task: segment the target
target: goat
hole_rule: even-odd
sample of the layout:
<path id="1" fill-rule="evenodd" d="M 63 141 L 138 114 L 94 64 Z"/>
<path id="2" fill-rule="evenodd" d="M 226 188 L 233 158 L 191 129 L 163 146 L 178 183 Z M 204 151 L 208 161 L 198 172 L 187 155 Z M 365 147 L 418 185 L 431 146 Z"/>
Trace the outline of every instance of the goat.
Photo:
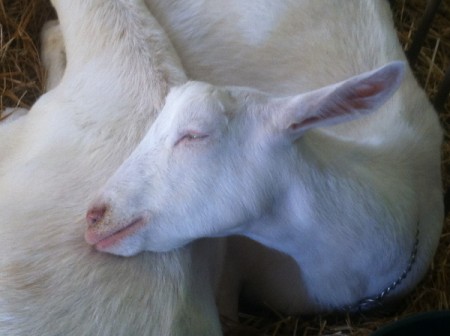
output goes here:
<path id="1" fill-rule="evenodd" d="M 226 18 L 238 3 L 232 2 L 226 11 L 211 0 L 204 13 L 191 2 L 165 6 L 162 1 L 146 1 L 169 34 L 190 77 L 222 86 L 193 83 L 172 90 L 161 115 L 136 150 L 101 190 L 87 213 L 88 227 L 84 237 L 99 250 L 120 255 L 133 255 L 143 251 L 168 251 L 203 237 L 246 236 L 283 253 L 279 253 L 239 238 L 230 239 L 228 251 L 230 282 L 254 302 L 265 302 L 274 308 L 289 313 L 304 313 L 340 309 L 350 310 L 372 308 L 371 304 L 400 297 L 413 288 L 426 272 L 437 246 L 442 226 L 443 210 L 440 164 L 441 129 L 436 114 L 409 69 L 396 62 L 371 73 L 366 72 L 394 60 L 406 60 L 395 33 L 387 2 L 346 2 L 290 1 L 276 5 L 277 20 L 265 30 L 255 29 L 256 13 L 270 5 L 266 0 L 243 13 L 232 26 Z M 403 75 L 404 81 L 397 93 L 388 99 L 397 88 Z M 250 86 L 254 89 L 226 87 L 222 85 Z M 362 118 L 358 115 L 378 111 Z"/>
<path id="2" fill-rule="evenodd" d="M 183 249 L 165 254 L 144 253 L 130 260 L 96 252 L 83 241 L 84 212 L 98 189 L 138 144 L 161 108 L 170 87 L 184 83 L 186 76 L 168 38 L 142 2 L 138 0 L 60 0 L 52 2 L 56 8 L 62 33 L 61 38 L 56 24 L 48 24 L 44 30 L 43 58 L 49 68 L 48 92 L 41 96 L 28 113 L 0 124 L 0 308 L 0 335 L 221 335 L 221 329 L 214 299 L 217 275 L 220 267 L 221 245 L 220 241 L 201 241 Z M 61 57 L 64 44 L 66 57 Z"/>

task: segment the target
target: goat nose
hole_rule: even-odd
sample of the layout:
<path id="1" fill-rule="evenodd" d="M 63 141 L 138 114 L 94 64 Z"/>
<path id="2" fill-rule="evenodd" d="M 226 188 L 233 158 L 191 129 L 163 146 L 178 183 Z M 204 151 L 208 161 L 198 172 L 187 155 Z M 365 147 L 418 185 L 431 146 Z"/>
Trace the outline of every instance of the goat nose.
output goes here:
<path id="1" fill-rule="evenodd" d="M 93 226 L 99 222 L 101 221 L 105 214 L 107 209 L 106 205 L 96 205 L 91 207 L 88 211 L 86 215 L 86 218 L 88 226 Z"/>

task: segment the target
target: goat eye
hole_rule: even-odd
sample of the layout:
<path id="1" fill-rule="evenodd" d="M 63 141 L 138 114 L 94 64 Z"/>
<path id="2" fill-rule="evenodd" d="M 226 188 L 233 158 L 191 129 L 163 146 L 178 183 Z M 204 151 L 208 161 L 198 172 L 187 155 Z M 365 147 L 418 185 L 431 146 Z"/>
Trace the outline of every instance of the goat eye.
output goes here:
<path id="1" fill-rule="evenodd" d="M 189 132 L 191 133 L 187 133 L 180 138 L 176 143 L 175 145 L 176 145 L 182 142 L 187 141 L 191 142 L 200 140 L 208 137 L 208 135 L 206 134 L 199 133 L 193 132 Z"/>
<path id="2" fill-rule="evenodd" d="M 186 139 L 191 140 L 201 139 L 206 137 L 206 135 L 200 134 L 188 134 L 184 137 L 186 137 Z"/>

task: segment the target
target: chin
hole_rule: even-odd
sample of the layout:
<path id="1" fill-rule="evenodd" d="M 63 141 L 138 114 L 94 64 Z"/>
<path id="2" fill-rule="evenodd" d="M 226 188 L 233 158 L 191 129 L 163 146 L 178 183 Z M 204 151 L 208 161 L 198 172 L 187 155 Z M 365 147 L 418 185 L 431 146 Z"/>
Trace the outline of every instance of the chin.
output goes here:
<path id="1" fill-rule="evenodd" d="M 125 257 L 131 257 L 143 252 L 143 251 L 136 249 L 125 247 L 118 247 L 98 248 L 96 246 L 96 250 L 103 253 L 106 253 L 118 256 Z"/>
<path id="2" fill-rule="evenodd" d="M 118 256 L 127 257 L 131 257 L 145 251 L 142 247 L 142 240 L 138 237 L 128 237 L 117 241 L 112 244 L 102 244 L 102 242 L 98 243 L 94 246 L 96 250 L 100 252 L 112 254 Z"/>

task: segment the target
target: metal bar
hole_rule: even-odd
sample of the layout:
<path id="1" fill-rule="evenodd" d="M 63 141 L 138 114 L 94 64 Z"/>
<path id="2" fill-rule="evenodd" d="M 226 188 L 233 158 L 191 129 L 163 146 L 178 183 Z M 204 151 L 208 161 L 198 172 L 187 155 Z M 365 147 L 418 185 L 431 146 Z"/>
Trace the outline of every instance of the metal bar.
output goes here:
<path id="1" fill-rule="evenodd" d="M 438 91 L 434 99 L 434 103 L 435 109 L 439 112 L 443 112 L 444 110 L 445 104 L 449 95 L 450 91 L 450 67 L 449 67 L 446 72 L 442 81 L 439 86 Z"/>
<path id="2" fill-rule="evenodd" d="M 421 48 L 426 37 L 432 22 L 440 4 L 442 0 L 428 0 L 424 15 L 414 36 L 412 43 L 410 47 L 406 52 L 406 54 L 411 66 L 414 67 L 418 57 Z"/>

